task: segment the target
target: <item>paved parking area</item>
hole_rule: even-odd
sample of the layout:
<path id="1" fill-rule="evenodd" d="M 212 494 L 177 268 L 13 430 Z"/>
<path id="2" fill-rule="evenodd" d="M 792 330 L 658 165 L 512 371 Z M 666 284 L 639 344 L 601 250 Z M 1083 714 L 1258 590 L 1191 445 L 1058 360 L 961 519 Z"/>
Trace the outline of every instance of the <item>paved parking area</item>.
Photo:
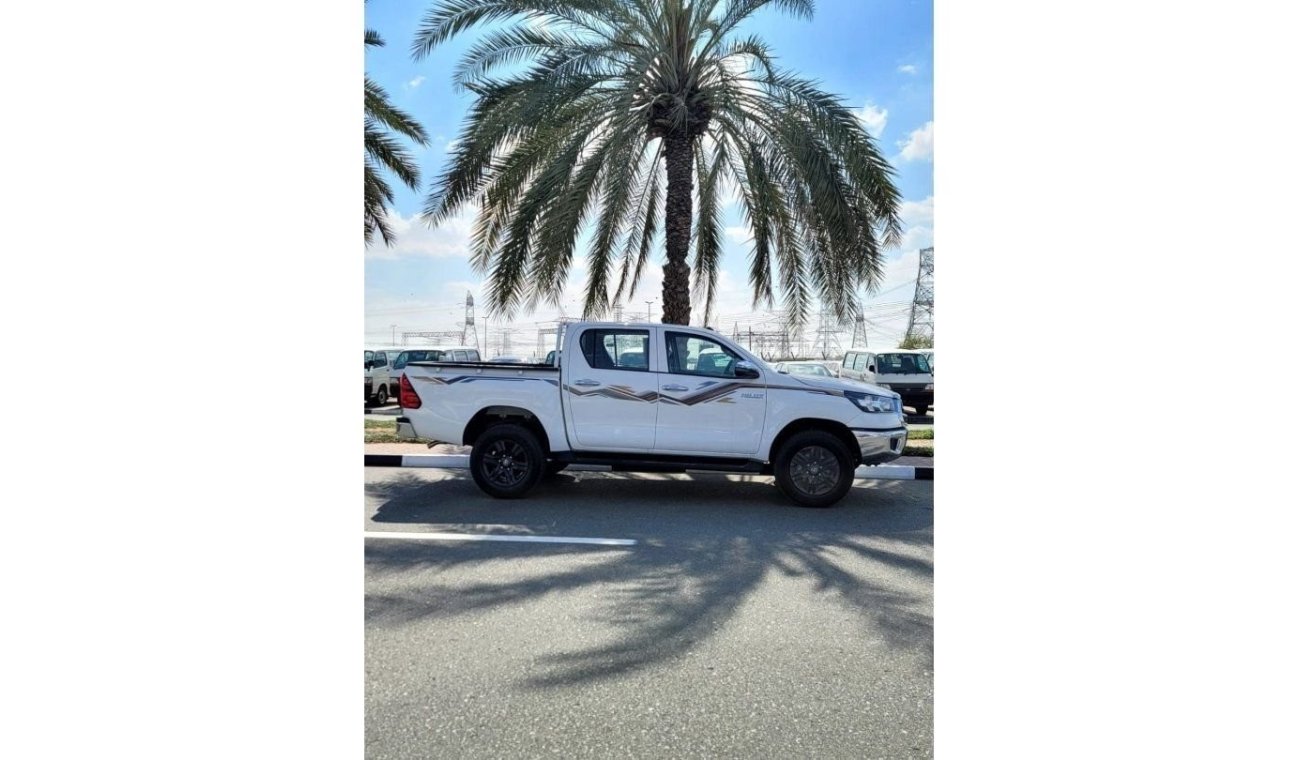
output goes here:
<path id="1" fill-rule="evenodd" d="M 366 739 L 369 758 L 547 756 L 928 758 L 932 753 L 932 482 L 860 482 L 839 506 L 821 511 L 792 507 L 766 477 L 561 473 L 520 501 L 495 501 L 482 496 L 464 471 L 366 468 L 364 513 L 366 584 Z M 606 540 L 614 543 L 419 540 L 435 533 Z"/>

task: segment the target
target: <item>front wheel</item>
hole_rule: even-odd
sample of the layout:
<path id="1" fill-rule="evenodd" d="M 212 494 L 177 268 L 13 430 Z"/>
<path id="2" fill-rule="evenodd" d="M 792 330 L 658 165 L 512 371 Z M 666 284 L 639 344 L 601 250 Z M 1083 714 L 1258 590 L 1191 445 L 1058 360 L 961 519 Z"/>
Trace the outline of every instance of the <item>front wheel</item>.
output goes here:
<path id="1" fill-rule="evenodd" d="M 470 457 L 470 467 L 473 479 L 482 491 L 493 497 L 507 499 L 521 497 L 535 485 L 542 476 L 546 464 L 543 451 L 535 435 L 528 429 L 512 423 L 500 423 L 489 428 L 475 441 Z"/>
<path id="2" fill-rule="evenodd" d="M 375 394 L 374 403 L 375 407 L 381 407 L 387 405 L 388 395 L 387 390 L 385 386 L 381 386 Z"/>
<path id="3" fill-rule="evenodd" d="M 926 416 L 928 411 L 928 405 L 924 404 L 918 404 L 914 406 L 915 412 L 915 416 Z"/>
<path id="4" fill-rule="evenodd" d="M 819 430 L 811 430 L 794 435 L 782 446 L 773 462 L 776 481 L 782 492 L 799 505 L 810 507 L 828 507 L 843 498 L 852 486 L 855 466 L 844 443 L 831 433 Z"/>

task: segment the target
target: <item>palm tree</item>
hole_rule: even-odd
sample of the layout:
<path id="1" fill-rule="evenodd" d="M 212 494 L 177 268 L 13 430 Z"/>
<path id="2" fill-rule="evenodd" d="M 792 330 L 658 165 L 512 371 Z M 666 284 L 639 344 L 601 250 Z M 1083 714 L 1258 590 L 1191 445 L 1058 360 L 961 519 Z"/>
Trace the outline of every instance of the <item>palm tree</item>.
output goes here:
<path id="1" fill-rule="evenodd" d="M 398 132 L 422 146 L 428 144 L 424 129 L 408 115 L 392 105 L 387 93 L 367 76 L 365 80 L 365 121 L 364 128 L 365 146 L 364 199 L 365 241 L 368 246 L 372 241 L 374 232 L 378 230 L 385 244 L 391 246 L 394 240 L 386 218 L 388 209 L 393 200 L 393 190 L 380 174 L 381 165 L 414 191 L 419 187 L 419 170 L 415 160 L 389 131 Z M 384 46 L 382 38 L 374 30 L 365 30 L 365 46 Z"/>
<path id="2" fill-rule="evenodd" d="M 687 325 L 691 315 L 691 268 L 706 317 L 712 311 L 721 249 L 724 186 L 734 186 L 752 234 L 750 277 L 755 306 L 772 304 L 776 288 L 794 319 L 802 324 L 816 294 L 843 320 L 857 312 L 855 289 L 876 286 L 882 273 L 881 249 L 899 240 L 898 195 L 888 163 L 851 110 L 813 82 L 776 68 L 768 46 L 756 37 L 736 37 L 737 26 L 769 3 L 803 18 L 811 18 L 812 0 L 438 0 L 423 19 L 411 51 L 418 61 L 439 44 L 480 23 L 501 23 L 470 47 L 453 75 L 456 85 L 476 95 L 447 170 L 436 179 L 425 206 L 426 220 L 435 225 L 471 203 L 480 207 L 472 242 L 472 262 L 480 272 L 490 272 L 488 307 L 505 315 L 543 300 L 558 305 L 580 229 L 594 222 L 583 314 L 597 317 L 610 306 L 607 281 L 618 270 L 615 302 L 634 291 L 660 228 L 666 244 L 663 284 L 664 322 Z M 692 213 L 700 214 L 692 237 Z M 687 266 L 693 236 L 694 262 Z"/>

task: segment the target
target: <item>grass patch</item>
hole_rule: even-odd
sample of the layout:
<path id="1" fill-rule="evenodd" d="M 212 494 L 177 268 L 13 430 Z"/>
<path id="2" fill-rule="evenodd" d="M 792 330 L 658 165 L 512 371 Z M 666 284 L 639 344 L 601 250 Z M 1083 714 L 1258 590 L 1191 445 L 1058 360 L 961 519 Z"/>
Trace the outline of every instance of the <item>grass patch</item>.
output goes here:
<path id="1" fill-rule="evenodd" d="M 927 429 L 908 429 L 908 436 L 909 440 L 933 440 L 934 436 L 934 431 L 931 427 Z"/>
<path id="2" fill-rule="evenodd" d="M 932 447 L 918 447 L 909 445 L 904 447 L 902 454 L 903 456 L 932 457 L 934 456 L 934 451 Z"/>
<path id="3" fill-rule="evenodd" d="M 396 419 L 381 419 L 377 420 L 365 419 L 364 438 L 365 443 L 417 443 L 428 444 L 428 439 L 403 439 L 398 437 Z"/>

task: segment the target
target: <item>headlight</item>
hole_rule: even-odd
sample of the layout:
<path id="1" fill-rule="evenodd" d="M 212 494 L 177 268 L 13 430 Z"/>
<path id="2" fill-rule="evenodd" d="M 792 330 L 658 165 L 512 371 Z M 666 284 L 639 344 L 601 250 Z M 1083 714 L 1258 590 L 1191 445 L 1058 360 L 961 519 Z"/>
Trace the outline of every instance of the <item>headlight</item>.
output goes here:
<path id="1" fill-rule="evenodd" d="M 898 400 L 894 398 L 861 392 L 845 391 L 845 396 L 853 402 L 862 411 L 870 413 L 888 413 L 898 411 L 899 405 Z"/>
<path id="2" fill-rule="evenodd" d="M 934 385 L 932 384 L 926 384 L 924 388 L 924 390 L 929 391 L 933 391 L 934 389 Z"/>

